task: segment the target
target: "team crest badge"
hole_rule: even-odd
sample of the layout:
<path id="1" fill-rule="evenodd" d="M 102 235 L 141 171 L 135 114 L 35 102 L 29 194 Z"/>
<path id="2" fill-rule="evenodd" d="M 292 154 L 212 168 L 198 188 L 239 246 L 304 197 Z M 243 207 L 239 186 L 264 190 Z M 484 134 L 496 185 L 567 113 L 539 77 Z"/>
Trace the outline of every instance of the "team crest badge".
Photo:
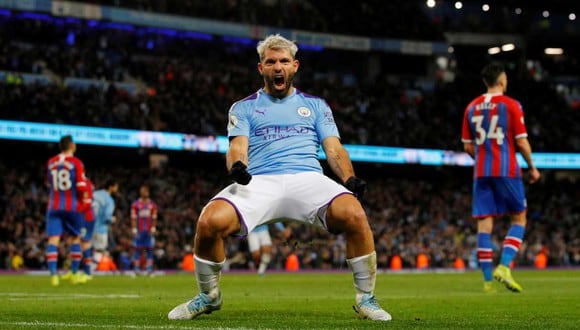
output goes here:
<path id="1" fill-rule="evenodd" d="M 238 120 L 236 116 L 234 115 L 230 115 L 229 118 L 228 125 L 228 129 L 230 129 L 236 127 L 238 123 Z"/>
<path id="2" fill-rule="evenodd" d="M 311 114 L 311 110 L 305 107 L 299 107 L 297 110 L 298 114 L 303 117 L 309 117 Z"/>

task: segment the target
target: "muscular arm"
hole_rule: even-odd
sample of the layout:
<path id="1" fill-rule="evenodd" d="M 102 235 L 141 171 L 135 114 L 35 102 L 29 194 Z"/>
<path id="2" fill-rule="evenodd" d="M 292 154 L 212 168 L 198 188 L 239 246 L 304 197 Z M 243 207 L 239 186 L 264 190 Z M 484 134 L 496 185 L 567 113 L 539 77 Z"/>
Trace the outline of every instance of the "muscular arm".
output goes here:
<path id="1" fill-rule="evenodd" d="M 528 165 L 530 169 L 534 168 L 534 167 L 531 156 L 532 152 L 531 147 L 527 138 L 519 138 L 517 139 L 516 140 L 516 145 L 518 150 L 522 155 Z"/>
<path id="2" fill-rule="evenodd" d="M 229 148 L 226 154 L 226 166 L 228 171 L 230 170 L 233 164 L 237 161 L 242 161 L 246 165 L 248 165 L 248 156 L 249 140 L 247 136 L 236 136 L 231 139 L 230 142 Z"/>
<path id="3" fill-rule="evenodd" d="M 338 177 L 343 183 L 350 177 L 355 175 L 354 172 L 353 166 L 348 153 L 341 143 L 337 137 L 328 137 L 322 141 L 322 146 L 327 158 L 327 161 L 331 169 Z"/>
<path id="4" fill-rule="evenodd" d="M 517 138 L 516 141 L 516 147 L 523 157 L 527 164 L 530 172 L 529 183 L 533 183 L 539 180 L 540 176 L 539 171 L 535 167 L 532 160 L 532 151 L 531 146 L 527 138 Z"/>

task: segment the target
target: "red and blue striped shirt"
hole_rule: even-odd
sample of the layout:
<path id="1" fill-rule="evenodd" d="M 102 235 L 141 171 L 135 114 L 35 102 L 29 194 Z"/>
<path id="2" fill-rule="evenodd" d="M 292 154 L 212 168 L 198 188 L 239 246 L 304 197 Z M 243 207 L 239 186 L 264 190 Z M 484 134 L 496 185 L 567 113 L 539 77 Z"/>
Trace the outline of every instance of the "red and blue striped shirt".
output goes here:
<path id="1" fill-rule="evenodd" d="M 157 218 L 157 204 L 149 199 L 145 199 L 139 198 L 132 203 L 131 208 L 131 219 L 136 219 L 136 227 L 139 232 L 150 232 L 152 226 L 154 226 Z"/>
<path id="2" fill-rule="evenodd" d="M 83 162 L 74 156 L 61 153 L 50 158 L 47 163 L 47 181 L 50 189 L 49 196 L 49 201 L 47 206 L 48 210 L 83 211 L 83 201 L 82 203 L 83 194 L 87 189 L 87 185 L 85 175 L 85 170 Z"/>
<path id="3" fill-rule="evenodd" d="M 519 138 L 527 138 L 527 131 L 525 126 L 522 105 L 516 100 L 500 93 L 484 94 L 474 99 L 466 108 L 464 114 L 462 133 L 462 143 L 474 143 L 475 156 L 474 177 L 503 177 L 516 178 L 521 177 L 522 173 L 516 157 L 517 151 L 515 141 Z"/>

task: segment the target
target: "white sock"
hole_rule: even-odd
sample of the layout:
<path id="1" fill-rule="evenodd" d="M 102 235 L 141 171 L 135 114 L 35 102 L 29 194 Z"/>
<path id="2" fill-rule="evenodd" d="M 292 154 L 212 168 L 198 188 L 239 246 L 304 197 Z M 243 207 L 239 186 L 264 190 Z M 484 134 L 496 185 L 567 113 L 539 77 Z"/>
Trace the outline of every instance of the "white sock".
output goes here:
<path id="1" fill-rule="evenodd" d="M 357 302 L 360 302 L 360 300 L 364 294 L 373 294 L 375 286 L 377 266 L 376 256 L 376 252 L 373 251 L 372 253 L 364 256 L 355 257 L 347 260 L 347 264 L 353 273 L 354 283 L 356 294 Z"/>
<path id="2" fill-rule="evenodd" d="M 263 254 L 262 254 L 259 267 L 258 269 L 258 273 L 261 274 L 265 273 L 266 270 L 271 260 L 271 254 L 267 253 Z"/>
<path id="3" fill-rule="evenodd" d="M 216 299 L 219 294 L 219 281 L 221 270 L 225 262 L 225 260 L 219 263 L 214 262 L 200 258 L 194 255 L 195 270 L 197 281 L 198 287 L 200 291 L 206 294 L 212 299 Z"/>

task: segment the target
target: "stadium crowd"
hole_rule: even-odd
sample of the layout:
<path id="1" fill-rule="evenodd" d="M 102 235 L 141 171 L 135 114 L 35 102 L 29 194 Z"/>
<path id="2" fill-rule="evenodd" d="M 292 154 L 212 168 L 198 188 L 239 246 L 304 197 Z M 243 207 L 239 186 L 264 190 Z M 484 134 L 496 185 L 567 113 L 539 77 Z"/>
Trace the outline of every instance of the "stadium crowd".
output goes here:
<path id="1" fill-rule="evenodd" d="M 8 72 L 41 73 L 57 77 L 56 81 L 62 81 L 68 77 L 83 78 L 111 82 L 108 88 L 64 86 L 58 83 L 38 83 L 0 82 L 0 117 L 4 119 L 51 122 L 108 127 L 174 131 L 207 135 L 224 135 L 227 110 L 233 102 L 246 96 L 261 85 L 255 67 L 256 61 L 255 46 L 218 38 L 206 40 L 165 35 L 159 32 L 129 31 L 90 26 L 81 21 L 55 23 L 45 20 L 0 17 L 2 24 L 0 43 L 0 69 Z M 464 108 L 470 97 L 484 91 L 477 72 L 457 72 L 453 82 L 434 79 L 433 84 L 423 85 L 418 77 L 402 74 L 396 77 L 388 71 L 394 65 L 412 68 L 416 63 L 402 56 L 331 50 L 319 51 L 303 50 L 298 57 L 308 65 L 297 76 L 297 86 L 307 92 L 324 97 L 333 109 L 344 143 L 432 148 L 455 150 L 462 148 L 458 135 Z M 548 75 L 538 81 L 533 72 L 517 68 L 517 73 L 511 74 L 509 94 L 522 101 L 532 141 L 536 151 L 567 152 L 580 149 L 580 114 L 552 85 Z M 137 85 L 135 93 L 116 86 L 124 81 Z M 383 64 L 367 68 L 376 55 Z M 568 131 L 550 129 L 570 122 Z M 74 34 L 74 44 L 70 40 L 70 33 Z M 429 67 L 425 59 L 420 66 Z M 30 111 L 13 111 L 26 108 Z"/>
<path id="2" fill-rule="evenodd" d="M 456 169 L 448 168 L 440 169 L 426 176 L 417 177 L 414 170 L 402 175 L 396 168 L 387 167 L 363 172 L 369 184 L 369 190 L 364 200 L 376 241 L 379 267 L 387 270 L 394 255 L 400 256 L 404 268 L 415 268 L 418 254 L 428 255 L 430 268 L 450 268 L 458 256 L 470 267 L 476 267 L 476 226 L 470 215 L 471 190 L 469 169 L 459 176 Z M 228 182 L 224 170 L 220 170 L 222 161 L 220 157 L 207 159 L 202 155 L 192 154 L 192 162 L 204 161 L 208 167 L 185 166 L 137 167 L 115 166 L 103 167 L 97 159 L 86 162 L 88 172 L 99 189 L 107 177 L 113 176 L 119 180 L 121 191 L 117 198 L 116 221 L 111 227 L 110 251 L 119 268 L 129 267 L 127 259 L 131 252 L 131 234 L 129 216 L 129 207 L 143 181 L 152 186 L 152 198 L 159 206 L 159 219 L 155 253 L 155 268 L 160 269 L 179 269 L 182 260 L 193 240 L 195 221 L 205 202 Z M 0 223 L 0 269 L 45 269 L 44 248 L 46 241 L 44 230 L 47 192 L 44 183 L 43 167 L 35 160 L 16 165 L 0 164 L 4 179 L 0 188 L 0 209 L 4 210 Z M 580 196 L 579 181 L 559 178 L 549 171 L 542 182 L 528 191 L 529 223 L 525 240 L 515 263 L 520 266 L 532 266 L 537 254 L 542 250 L 548 257 L 550 266 L 580 266 Z M 298 255 L 302 269 L 339 269 L 345 267 L 344 237 L 332 235 L 317 229 L 293 226 L 293 236 L 286 241 L 274 235 L 274 253 L 273 268 L 283 269 L 285 258 L 292 253 Z M 251 259 L 244 239 L 232 238 L 228 240 L 229 269 L 247 269 Z M 508 221 L 499 221 L 496 230 L 499 234 L 507 230 Z M 501 248 L 501 242 L 495 241 L 494 248 L 497 254 Z M 61 265 L 66 261 L 67 255 L 61 252 Z M 91 151 L 78 151 L 79 158 Z M 63 242 L 62 251 L 67 251 Z"/>
<path id="3" fill-rule="evenodd" d="M 260 78 L 255 71 L 256 57 L 254 45 L 224 38 L 187 38 L 137 28 L 126 29 L 92 25 L 80 20 L 48 20 L 3 15 L 0 20 L 0 71 L 41 74 L 51 77 L 51 82 L 24 83 L 19 80 L 0 82 L 0 119 L 195 133 L 202 135 L 225 135 L 227 111 L 232 102 L 244 97 L 260 86 Z M 389 69 L 399 65 L 428 75 L 429 59 L 420 60 L 419 70 L 403 56 L 330 50 L 320 51 L 304 48 L 297 56 L 308 65 L 298 73 L 296 85 L 306 92 L 324 97 L 332 108 L 345 143 L 461 150 L 460 127 L 464 105 L 475 95 L 484 91 L 476 72 L 458 72 L 452 82 L 437 78 L 430 88 L 420 84 L 416 76 L 402 74 L 394 78 Z M 405 268 L 415 268 L 418 254 L 428 254 L 431 267 L 451 267 L 457 256 L 475 268 L 476 230 L 470 215 L 471 188 L 470 173 L 458 176 L 455 169 L 444 168 L 428 177 L 420 177 L 415 173 L 399 176 L 394 168 L 381 167 L 361 175 L 369 182 L 369 191 L 364 201 L 375 236 L 379 266 L 385 270 L 394 256 L 400 256 Z M 120 181 L 121 193 L 117 198 L 116 222 L 111 226 L 111 253 L 122 270 L 127 261 L 131 247 L 129 207 L 143 181 L 152 186 L 152 199 L 159 205 L 160 213 L 156 246 L 156 269 L 177 269 L 193 238 L 195 220 L 208 198 L 227 183 L 221 159 L 205 159 L 202 155 L 192 154 L 191 158 L 210 163 L 208 167 L 163 166 L 152 168 L 144 164 L 129 166 L 104 164 L 101 157 L 94 157 L 86 163 L 89 174 L 98 188 L 111 175 Z M 44 183 L 44 159 L 28 159 L 18 163 L 0 162 L 3 179 L 0 188 L 0 269 L 44 269 L 46 187 Z M 385 13 L 367 10 L 351 1 L 341 1 L 336 4 L 367 17 L 345 25 L 309 1 L 295 1 L 279 16 L 267 15 L 280 1 L 261 1 L 249 12 L 239 9 L 248 8 L 245 1 L 133 1 L 112 0 L 95 2 L 114 5 L 134 4 L 145 10 L 184 14 L 190 12 L 198 16 L 233 21 L 286 27 L 354 34 L 361 29 L 366 36 L 399 37 L 402 31 L 379 28 Z M 545 251 L 552 266 L 580 265 L 580 183 L 548 172 L 543 181 L 528 192 L 529 222 L 525 240 L 516 261 L 518 265 L 532 265 L 538 252 Z M 580 115 L 553 86 L 548 75 L 538 80 L 534 73 L 518 67 L 510 79 L 509 94 L 522 101 L 534 151 L 568 152 L 580 150 Z M 273 268 L 283 268 L 285 259 L 291 252 L 299 256 L 302 268 L 335 269 L 346 267 L 343 237 L 300 226 L 287 242 L 274 236 L 275 258 L 272 263 Z M 230 268 L 248 268 L 250 259 L 244 239 L 228 240 Z M 438 41 L 440 29 L 432 25 L 401 22 L 391 26 L 403 29 L 407 38 L 417 36 Z M 111 82 L 108 88 L 67 86 L 62 82 L 69 77 Z M 388 7 L 393 4 L 380 3 L 395 23 L 407 16 Z M 120 82 L 136 85 L 136 92 L 120 88 Z M 92 151 L 81 146 L 78 155 L 82 159 Z M 60 264 L 67 262 L 63 244 Z M 507 222 L 494 230 L 507 231 Z M 378 24 L 360 27 L 358 22 Z M 502 242 L 494 242 L 497 253 Z M 293 10 L 310 15 L 294 15 Z M 378 58 L 379 65 L 368 66 Z"/>

